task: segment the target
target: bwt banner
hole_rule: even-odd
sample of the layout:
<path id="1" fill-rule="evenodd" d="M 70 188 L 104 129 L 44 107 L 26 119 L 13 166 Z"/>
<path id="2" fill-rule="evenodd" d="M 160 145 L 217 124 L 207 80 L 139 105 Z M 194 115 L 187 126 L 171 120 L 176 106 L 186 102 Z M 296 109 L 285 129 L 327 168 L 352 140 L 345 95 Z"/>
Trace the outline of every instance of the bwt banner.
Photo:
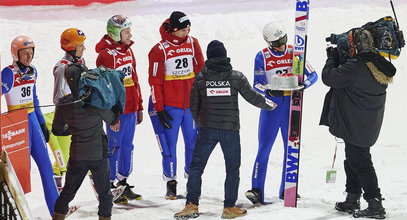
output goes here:
<path id="1" fill-rule="evenodd" d="M 85 6 L 94 3 L 101 3 L 108 4 L 121 1 L 130 1 L 128 0 L 0 0 L 0 6 L 16 6 L 31 5 L 35 6 L 44 5 L 66 5 Z"/>
<path id="2" fill-rule="evenodd" d="M 16 174 L 25 193 L 31 192 L 30 175 L 30 160 L 29 141 L 28 118 L 27 109 L 15 111 L 8 113 L 1 116 L 1 127 L 2 143 L 2 147 L 0 151 L 4 150 L 7 154 Z"/>

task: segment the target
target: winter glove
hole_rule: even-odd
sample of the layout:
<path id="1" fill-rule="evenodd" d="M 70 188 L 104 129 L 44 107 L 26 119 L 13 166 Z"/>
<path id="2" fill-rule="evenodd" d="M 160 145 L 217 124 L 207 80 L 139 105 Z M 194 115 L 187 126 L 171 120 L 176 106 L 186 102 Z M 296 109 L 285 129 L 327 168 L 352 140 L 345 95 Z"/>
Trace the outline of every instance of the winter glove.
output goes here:
<path id="1" fill-rule="evenodd" d="M 173 127 L 169 124 L 169 120 L 171 120 L 172 122 L 173 118 L 164 110 L 163 111 L 157 112 L 157 115 L 161 124 L 165 127 L 164 128 L 170 129 Z"/>
<path id="2" fill-rule="evenodd" d="M 266 95 L 274 97 L 280 97 L 284 95 L 284 91 L 280 90 L 273 90 L 267 89 L 266 91 Z"/>
<path id="3" fill-rule="evenodd" d="M 335 61 L 336 66 L 339 66 L 340 65 L 340 61 L 338 49 L 336 48 L 331 47 L 327 47 L 326 50 L 327 51 L 327 55 L 328 59 L 331 59 Z"/>
<path id="4" fill-rule="evenodd" d="M 115 104 L 111 109 L 114 114 L 115 115 L 117 116 L 123 113 L 123 110 L 121 105 L 119 102 Z"/>
<path id="5" fill-rule="evenodd" d="M 43 133 L 45 139 L 48 144 L 50 138 L 50 134 L 48 129 L 46 125 L 46 123 L 45 123 L 41 125 L 41 129 Z"/>
<path id="6" fill-rule="evenodd" d="M 138 111 L 137 114 L 137 124 L 140 124 L 143 120 L 143 112 L 142 111 Z"/>
<path id="7" fill-rule="evenodd" d="M 304 89 L 308 88 L 311 84 L 310 81 L 306 80 L 302 82 L 299 82 L 300 85 L 304 85 Z"/>

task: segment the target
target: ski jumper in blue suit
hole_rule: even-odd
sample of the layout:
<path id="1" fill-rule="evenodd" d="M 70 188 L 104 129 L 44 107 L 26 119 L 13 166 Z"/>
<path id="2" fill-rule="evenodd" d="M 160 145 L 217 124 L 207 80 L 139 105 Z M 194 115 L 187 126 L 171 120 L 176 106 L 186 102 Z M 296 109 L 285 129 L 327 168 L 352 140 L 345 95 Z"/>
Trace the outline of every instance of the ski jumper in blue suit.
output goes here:
<path id="1" fill-rule="evenodd" d="M 270 84 L 273 75 L 278 74 L 291 73 L 291 69 L 293 56 L 293 48 L 291 45 L 287 45 L 285 51 L 279 52 L 269 48 L 265 48 L 256 54 L 254 69 L 254 88 L 259 92 L 263 94 L 278 105 L 274 111 L 269 111 L 261 110 L 259 119 L 258 136 L 259 147 L 254 165 L 252 177 L 252 189 L 257 189 L 262 193 L 261 198 L 262 199 L 261 203 L 264 203 L 264 187 L 267 170 L 268 159 L 279 129 L 280 130 L 284 144 L 284 155 L 282 175 L 279 193 L 279 197 L 282 198 L 285 186 L 285 166 L 286 162 L 285 155 L 287 152 L 287 147 L 289 120 L 290 108 L 290 99 L 291 91 L 284 91 L 284 95 L 280 97 L 273 97 L 265 94 L 266 86 Z M 316 73 L 307 62 L 305 70 L 305 74 L 307 78 L 303 83 L 306 89 L 317 81 L 318 77 Z"/>
<path id="2" fill-rule="evenodd" d="M 29 139 L 30 153 L 37 165 L 40 173 L 45 197 L 48 208 L 51 215 L 52 216 L 54 212 L 54 204 L 59 196 L 53 176 L 53 171 L 51 162 L 48 154 L 46 142 L 40 125 L 44 124 L 45 120 L 39 107 L 33 107 L 35 106 L 39 106 L 39 101 L 36 92 L 36 84 L 37 72 L 34 66 L 31 65 L 33 73 L 32 75 L 23 77 L 19 68 L 15 62 L 14 64 L 7 67 L 2 70 L 2 92 L 5 96 L 9 111 L 23 108 L 27 108 L 28 114 Z"/>

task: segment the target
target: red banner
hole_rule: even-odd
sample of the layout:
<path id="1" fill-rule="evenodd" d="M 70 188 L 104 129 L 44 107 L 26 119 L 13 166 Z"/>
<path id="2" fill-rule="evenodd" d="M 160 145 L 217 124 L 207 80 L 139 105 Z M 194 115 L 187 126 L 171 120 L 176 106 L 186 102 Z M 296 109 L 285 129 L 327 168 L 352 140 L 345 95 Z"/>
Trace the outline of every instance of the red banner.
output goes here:
<path id="1" fill-rule="evenodd" d="M 16 6 L 31 5 L 35 6 L 44 5 L 67 5 L 84 6 L 88 5 L 92 3 L 101 3 L 108 4 L 121 1 L 131 1 L 129 0 L 0 0 L 0 6 Z"/>
<path id="2" fill-rule="evenodd" d="M 13 111 L 9 113 L 2 115 L 1 118 L 2 150 L 6 151 L 10 161 L 13 167 L 23 189 L 25 193 L 31 192 L 30 175 L 30 163 L 29 140 L 28 119 L 27 109 L 22 109 L 24 110 Z"/>

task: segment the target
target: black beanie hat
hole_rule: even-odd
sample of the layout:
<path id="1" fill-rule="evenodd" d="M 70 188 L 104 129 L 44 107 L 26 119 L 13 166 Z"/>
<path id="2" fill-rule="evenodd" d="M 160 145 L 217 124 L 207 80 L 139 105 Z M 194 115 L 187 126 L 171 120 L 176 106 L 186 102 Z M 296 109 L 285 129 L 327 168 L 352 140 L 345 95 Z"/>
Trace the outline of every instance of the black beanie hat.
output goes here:
<path id="1" fill-rule="evenodd" d="M 223 43 L 217 40 L 212 40 L 208 45 L 206 53 L 207 53 L 207 59 L 209 59 L 219 57 L 227 57 L 227 52 L 225 48 Z"/>
<path id="2" fill-rule="evenodd" d="M 170 19 L 170 31 L 173 32 L 189 27 L 191 24 L 189 19 L 183 12 L 177 11 L 175 11 L 171 14 Z"/>

